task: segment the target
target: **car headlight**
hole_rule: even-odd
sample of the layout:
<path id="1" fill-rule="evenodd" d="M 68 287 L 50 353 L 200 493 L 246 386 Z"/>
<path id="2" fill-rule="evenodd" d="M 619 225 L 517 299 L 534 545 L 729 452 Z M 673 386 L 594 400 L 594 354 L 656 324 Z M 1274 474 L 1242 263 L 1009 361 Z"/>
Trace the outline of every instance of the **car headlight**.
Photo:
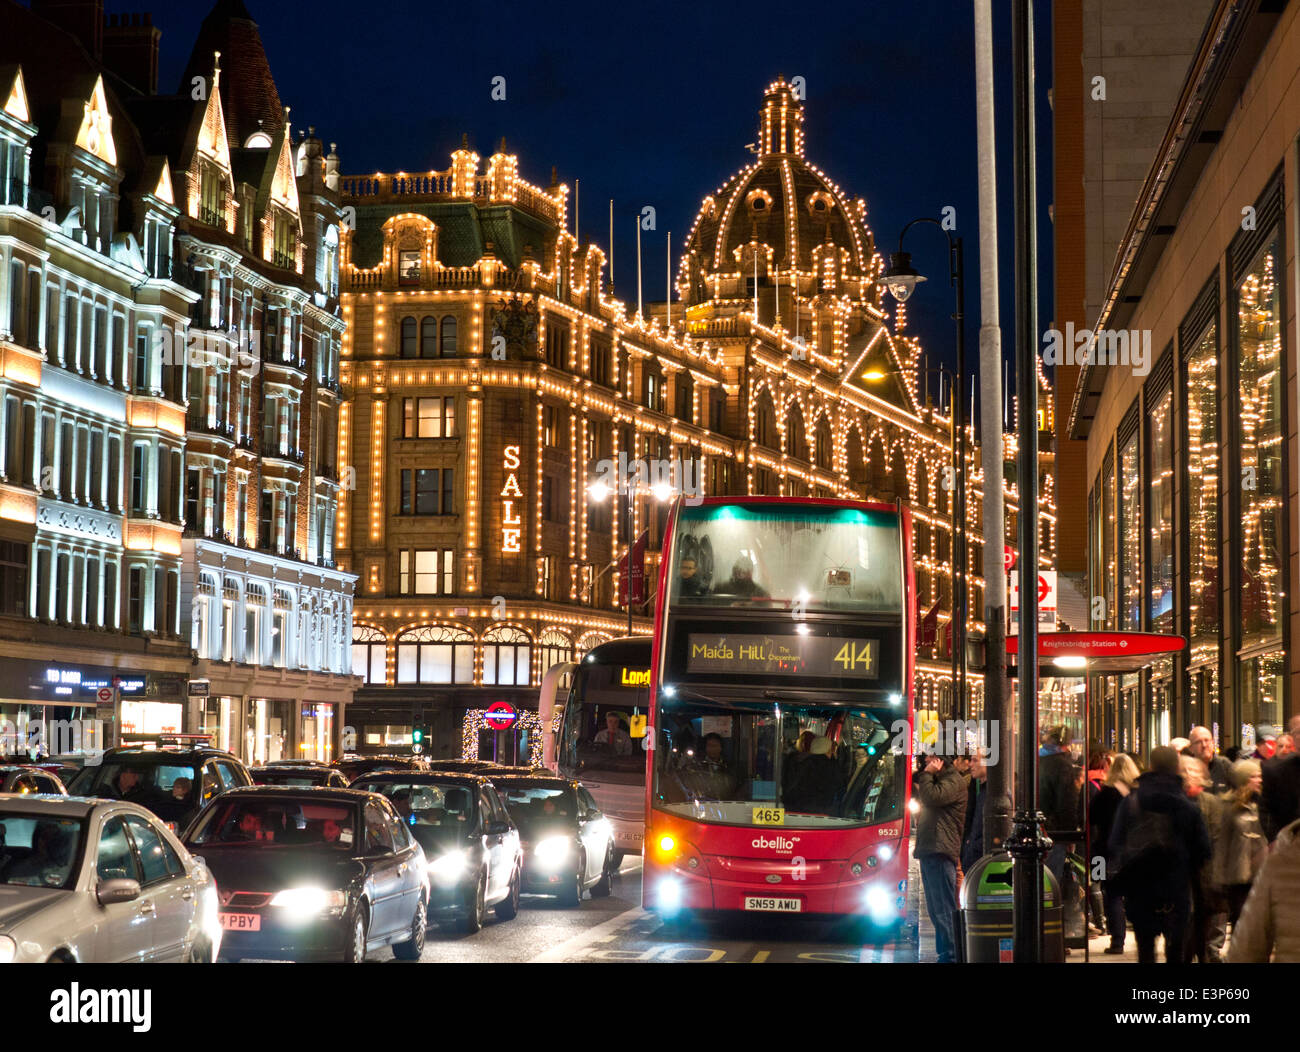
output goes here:
<path id="1" fill-rule="evenodd" d="M 346 907 L 346 892 L 340 890 L 330 891 L 313 887 L 304 887 L 283 890 L 275 894 L 270 902 L 271 906 L 285 909 L 292 917 L 309 917 L 318 915 L 329 910 L 340 910 Z"/>
<path id="2" fill-rule="evenodd" d="M 17 944 L 15 940 L 6 936 L 0 936 L 0 963 L 10 963 L 15 959 L 17 951 Z"/>
<path id="3" fill-rule="evenodd" d="M 428 871 L 441 881 L 451 881 L 457 879 L 466 869 L 466 858 L 464 850 L 453 850 L 428 863 Z"/>
<path id="4" fill-rule="evenodd" d="M 534 853 L 539 862 L 550 865 L 561 863 L 568 857 L 571 847 L 571 842 L 569 838 L 564 836 L 553 836 L 540 841 L 534 849 Z"/>

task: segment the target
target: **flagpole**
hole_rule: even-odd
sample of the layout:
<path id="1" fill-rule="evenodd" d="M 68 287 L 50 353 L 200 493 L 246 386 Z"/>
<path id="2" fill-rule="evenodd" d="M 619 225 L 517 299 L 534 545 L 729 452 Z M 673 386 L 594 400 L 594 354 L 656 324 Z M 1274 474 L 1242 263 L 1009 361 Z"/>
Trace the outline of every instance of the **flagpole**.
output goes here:
<path id="1" fill-rule="evenodd" d="M 636 223 L 637 283 L 637 317 L 639 322 L 642 316 L 642 273 L 641 269 L 642 265 L 641 242 L 641 224 L 640 217 L 637 215 Z"/>
<path id="2" fill-rule="evenodd" d="M 614 283 L 614 220 L 613 216 L 614 208 L 614 200 L 610 198 L 609 205 L 609 286 L 612 294 Z"/>
<path id="3" fill-rule="evenodd" d="M 575 242 L 580 244 L 579 233 L 579 213 L 580 191 L 580 179 L 575 178 L 574 224 L 575 222 L 574 233 Z"/>
<path id="4" fill-rule="evenodd" d="M 671 263 L 671 231 L 667 231 L 666 277 L 667 323 L 668 334 L 671 338 L 671 312 L 672 290 Z"/>

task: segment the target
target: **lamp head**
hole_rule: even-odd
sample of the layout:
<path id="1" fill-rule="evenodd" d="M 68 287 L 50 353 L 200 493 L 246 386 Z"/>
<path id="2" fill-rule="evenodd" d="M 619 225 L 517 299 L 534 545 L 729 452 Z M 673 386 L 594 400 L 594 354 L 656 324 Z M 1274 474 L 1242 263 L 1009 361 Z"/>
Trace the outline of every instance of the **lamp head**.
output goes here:
<path id="1" fill-rule="evenodd" d="M 911 295 L 917 285 L 927 279 L 912 268 L 910 252 L 897 252 L 890 255 L 890 263 L 883 276 L 887 290 L 900 303 L 905 302 Z"/>

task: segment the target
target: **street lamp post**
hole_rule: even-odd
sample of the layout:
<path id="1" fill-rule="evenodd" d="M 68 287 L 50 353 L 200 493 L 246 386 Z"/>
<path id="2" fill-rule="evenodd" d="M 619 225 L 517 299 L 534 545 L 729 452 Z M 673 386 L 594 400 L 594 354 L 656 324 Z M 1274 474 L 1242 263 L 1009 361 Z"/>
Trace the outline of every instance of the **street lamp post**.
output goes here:
<path id="1" fill-rule="evenodd" d="M 595 481 L 588 484 L 586 488 L 589 499 L 599 504 L 612 495 L 621 493 L 625 498 L 622 533 L 627 561 L 627 597 L 628 635 L 633 634 L 633 607 L 631 593 L 631 556 L 633 545 L 633 520 L 636 491 L 636 480 L 624 478 L 619 480 L 616 490 L 612 491 L 604 481 Z M 657 484 L 650 487 L 650 493 L 661 503 L 672 499 L 677 490 L 666 484 Z M 592 580 L 591 587 L 594 591 L 595 582 L 619 562 L 616 557 Z"/>
<path id="2" fill-rule="evenodd" d="M 905 302 L 924 277 L 912 268 L 910 254 L 903 250 L 903 242 L 909 230 L 919 223 L 931 224 L 942 230 L 948 242 L 950 286 L 955 289 L 956 358 L 951 419 L 953 435 L 954 473 L 952 498 L 953 506 L 953 587 L 952 624 L 954 715 L 965 720 L 968 704 L 966 674 L 966 633 L 968 596 L 966 568 L 967 554 L 965 462 L 957 459 L 960 452 L 959 444 L 965 428 L 964 263 L 961 237 L 954 238 L 945 225 L 935 218 L 922 217 L 909 222 L 900 233 L 898 252 L 891 255 L 890 263 L 883 276 L 887 290 L 900 303 Z"/>

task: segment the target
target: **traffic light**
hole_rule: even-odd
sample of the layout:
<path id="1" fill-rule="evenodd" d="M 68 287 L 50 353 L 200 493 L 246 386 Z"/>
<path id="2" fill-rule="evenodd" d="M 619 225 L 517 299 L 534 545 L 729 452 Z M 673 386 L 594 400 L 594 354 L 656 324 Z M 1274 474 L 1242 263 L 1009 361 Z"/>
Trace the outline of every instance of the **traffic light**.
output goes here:
<path id="1" fill-rule="evenodd" d="M 418 727 L 413 730 L 413 743 L 418 745 L 422 743 L 424 733 L 423 729 Z"/>

